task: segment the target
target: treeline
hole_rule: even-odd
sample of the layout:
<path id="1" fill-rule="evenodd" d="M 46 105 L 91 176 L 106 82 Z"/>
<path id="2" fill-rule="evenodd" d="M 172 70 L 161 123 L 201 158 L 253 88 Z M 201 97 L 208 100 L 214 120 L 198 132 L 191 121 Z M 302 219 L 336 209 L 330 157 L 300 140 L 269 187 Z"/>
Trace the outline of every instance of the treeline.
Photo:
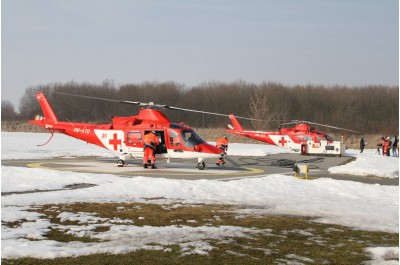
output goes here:
<path id="1" fill-rule="evenodd" d="M 116 100 L 151 102 L 189 109 L 251 117 L 264 120 L 251 123 L 243 121 L 245 127 L 251 129 L 275 130 L 286 121 L 295 120 L 305 120 L 359 131 L 363 133 L 381 133 L 385 135 L 399 134 L 399 87 L 382 86 L 352 87 L 337 86 L 327 87 L 320 85 L 290 86 L 269 82 L 257 84 L 240 81 L 231 83 L 213 82 L 208 82 L 189 88 L 182 84 L 171 82 L 160 83 L 156 82 L 146 82 L 138 84 L 126 84 L 117 86 L 111 82 L 106 81 L 101 84 L 81 83 L 72 82 L 64 83 L 54 83 L 28 88 L 21 100 L 19 114 L 12 114 L 13 108 L 9 102 L 2 101 L 2 120 L 8 120 L 18 118 L 24 120 L 32 119 L 35 115 L 42 113 L 39 105 L 35 98 L 35 94 L 40 91 L 44 92 L 59 119 L 80 122 L 110 122 L 112 116 L 129 116 L 136 115 L 138 111 L 137 106 L 84 98 L 79 98 L 53 93 L 60 92 L 83 95 Z M 208 115 L 178 111 L 163 110 L 172 121 L 181 121 L 197 128 L 225 127 L 230 121 L 227 117 Z"/>

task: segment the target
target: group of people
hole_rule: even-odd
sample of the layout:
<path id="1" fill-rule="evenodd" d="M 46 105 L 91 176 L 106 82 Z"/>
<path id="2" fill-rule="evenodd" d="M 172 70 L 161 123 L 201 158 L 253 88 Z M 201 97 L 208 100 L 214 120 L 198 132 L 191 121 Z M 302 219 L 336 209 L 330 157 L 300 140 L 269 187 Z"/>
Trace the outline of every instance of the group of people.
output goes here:
<path id="1" fill-rule="evenodd" d="M 156 150 L 157 146 L 160 144 L 160 140 L 159 136 L 155 131 L 151 131 L 144 136 L 144 149 L 143 166 L 144 168 L 148 168 L 149 164 L 149 159 L 150 161 L 150 168 L 152 169 L 156 169 L 155 163 L 156 157 L 155 158 Z M 219 166 L 225 164 L 225 162 L 223 158 L 223 154 L 228 150 L 228 139 L 225 135 L 217 140 L 216 145 L 219 148 L 223 151 L 218 161 L 215 164 Z"/>
<path id="2" fill-rule="evenodd" d="M 382 136 L 381 139 L 381 143 L 378 144 L 377 152 L 380 154 L 380 148 L 382 148 L 382 155 L 385 156 L 391 156 L 391 152 L 393 157 L 398 157 L 399 155 L 399 140 L 397 136 L 390 137 L 386 137 Z M 360 143 L 360 152 L 362 153 L 367 143 L 365 143 L 364 138 L 361 138 Z"/>
<path id="3" fill-rule="evenodd" d="M 392 138 L 390 137 L 381 137 L 382 152 L 383 156 L 391 156 L 391 151 L 393 157 L 398 157 L 399 151 L 399 143 L 397 135 Z"/>

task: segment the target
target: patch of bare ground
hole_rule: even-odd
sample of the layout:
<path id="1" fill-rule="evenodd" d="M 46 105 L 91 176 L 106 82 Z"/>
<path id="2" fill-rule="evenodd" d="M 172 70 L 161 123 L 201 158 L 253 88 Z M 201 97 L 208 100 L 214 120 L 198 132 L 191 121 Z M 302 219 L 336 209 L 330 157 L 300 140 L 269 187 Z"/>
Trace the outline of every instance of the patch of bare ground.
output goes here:
<path id="1" fill-rule="evenodd" d="M 165 227 L 180 227 L 177 231 L 181 231 L 184 244 L 176 243 L 165 243 L 165 238 L 159 240 L 155 237 L 136 250 L 117 254 L 103 253 L 84 256 L 52 259 L 21 258 L 17 259 L 2 259 L 2 264 L 162 264 L 348 264 L 359 264 L 370 259 L 364 249 L 373 246 L 398 246 L 398 233 L 362 231 L 336 225 L 322 224 L 313 222 L 312 218 L 293 216 L 259 215 L 238 215 L 236 206 L 229 205 L 187 204 L 168 204 L 136 203 L 84 203 L 36 206 L 32 211 L 42 214 L 44 219 L 50 220 L 49 230 L 44 240 L 50 240 L 62 243 L 79 242 L 90 245 L 108 243 L 100 238 L 103 233 L 110 233 L 111 227 L 122 225 L 126 234 L 125 242 L 143 240 L 143 236 L 135 239 L 135 233 L 128 233 L 129 229 Z M 192 235 L 185 239 L 188 235 L 186 230 L 197 227 L 201 229 L 203 243 L 208 246 L 206 253 L 197 253 L 190 247 L 185 247 L 194 239 L 198 245 L 198 240 Z M 226 235 L 218 239 L 204 235 L 209 228 L 222 229 L 227 227 L 237 229 L 248 229 L 243 236 Z M 65 212 L 92 217 L 79 220 L 61 218 L 60 214 Z M 12 229 L 22 225 L 28 220 L 22 220 L 18 222 L 1 224 Z M 85 232 L 84 236 L 79 232 L 81 228 Z"/>

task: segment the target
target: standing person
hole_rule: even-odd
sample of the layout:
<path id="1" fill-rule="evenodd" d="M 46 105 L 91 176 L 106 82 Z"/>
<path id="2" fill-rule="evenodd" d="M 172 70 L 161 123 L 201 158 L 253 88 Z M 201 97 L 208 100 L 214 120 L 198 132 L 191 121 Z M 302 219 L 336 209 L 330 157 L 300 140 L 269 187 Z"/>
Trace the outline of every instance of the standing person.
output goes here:
<path id="1" fill-rule="evenodd" d="M 156 148 L 160 143 L 159 139 L 155 131 L 151 131 L 144 136 L 144 152 L 143 163 L 143 167 L 146 168 L 148 167 L 148 160 L 150 156 L 151 163 L 151 167 L 152 169 L 156 169 L 155 162 L 155 154 Z"/>
<path id="2" fill-rule="evenodd" d="M 398 140 L 397 136 L 394 136 L 392 147 L 393 157 L 398 157 L 398 151 L 397 153 L 398 144 Z"/>
<path id="3" fill-rule="evenodd" d="M 221 156 L 217 162 L 216 165 L 221 165 L 225 164 L 225 162 L 223 158 L 223 154 L 228 150 L 228 138 L 225 136 L 224 136 L 220 138 L 216 141 L 216 146 L 222 150 L 224 152 L 220 154 L 222 155 Z"/>
<path id="4" fill-rule="evenodd" d="M 385 137 L 382 136 L 381 138 L 382 142 L 381 140 L 382 146 L 382 155 L 385 156 Z"/>
<path id="5" fill-rule="evenodd" d="M 364 141 L 364 140 L 363 136 L 360 141 L 360 153 L 363 153 L 364 147 L 365 149 L 366 143 Z"/>
<path id="6" fill-rule="evenodd" d="M 387 156 L 390 156 L 390 151 L 392 147 L 392 142 L 390 137 L 389 136 L 387 137 L 388 145 Z"/>
<path id="7" fill-rule="evenodd" d="M 386 137 L 383 142 L 383 155 L 386 156 L 390 156 L 390 150 L 391 144 L 390 137 Z"/>

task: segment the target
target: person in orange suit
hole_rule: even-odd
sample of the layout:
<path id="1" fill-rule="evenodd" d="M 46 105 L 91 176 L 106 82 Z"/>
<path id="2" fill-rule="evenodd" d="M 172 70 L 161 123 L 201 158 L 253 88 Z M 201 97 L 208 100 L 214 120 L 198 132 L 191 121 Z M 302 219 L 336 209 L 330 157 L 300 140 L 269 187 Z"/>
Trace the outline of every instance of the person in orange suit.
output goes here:
<path id="1" fill-rule="evenodd" d="M 216 141 L 216 146 L 222 150 L 221 156 L 217 162 L 216 163 L 217 166 L 225 164 L 225 162 L 223 158 L 223 156 L 228 149 L 228 138 L 225 136 L 224 136 L 220 138 Z"/>
<path id="2" fill-rule="evenodd" d="M 155 154 L 156 148 L 160 143 L 159 139 L 155 131 L 150 132 L 144 136 L 144 149 L 143 166 L 144 168 L 148 168 L 148 161 L 150 156 L 151 166 L 152 169 L 156 169 L 155 162 Z"/>
<path id="3" fill-rule="evenodd" d="M 390 156 L 390 152 L 391 144 L 390 137 L 386 137 L 384 141 L 383 142 L 383 155 L 386 156 Z"/>

